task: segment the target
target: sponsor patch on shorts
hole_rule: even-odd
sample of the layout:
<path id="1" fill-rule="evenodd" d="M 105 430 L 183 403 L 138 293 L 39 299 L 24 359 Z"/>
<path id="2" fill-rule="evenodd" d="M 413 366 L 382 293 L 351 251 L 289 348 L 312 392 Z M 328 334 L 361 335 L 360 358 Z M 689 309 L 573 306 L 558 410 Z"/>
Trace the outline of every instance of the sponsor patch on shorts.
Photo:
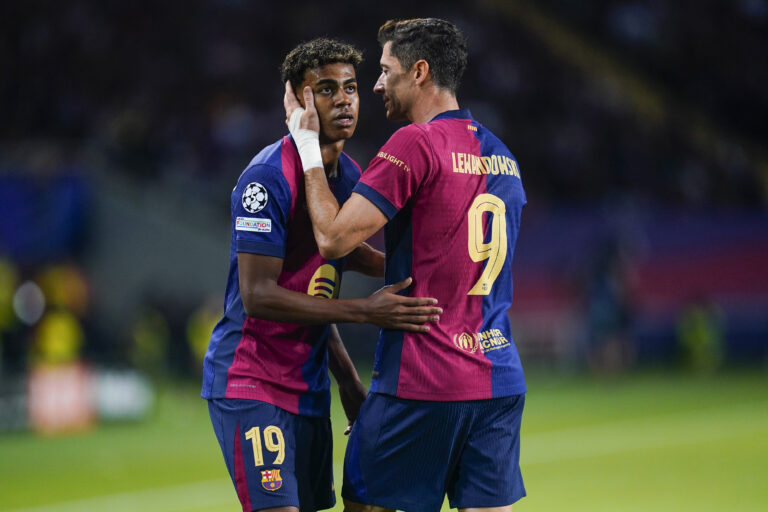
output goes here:
<path id="1" fill-rule="evenodd" d="M 271 232 L 271 219 L 244 217 L 236 217 L 236 230 L 241 231 L 260 232 L 267 233 Z"/>

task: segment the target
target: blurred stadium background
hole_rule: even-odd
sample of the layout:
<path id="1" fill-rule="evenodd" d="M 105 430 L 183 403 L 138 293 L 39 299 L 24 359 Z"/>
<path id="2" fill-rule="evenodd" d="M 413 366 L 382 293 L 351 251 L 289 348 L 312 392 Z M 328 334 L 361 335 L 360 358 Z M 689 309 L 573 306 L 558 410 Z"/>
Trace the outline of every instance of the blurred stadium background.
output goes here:
<path id="1" fill-rule="evenodd" d="M 701 1 L 621 0 L 484 0 L 476 2 L 279 3 L 253 0 L 2 2 L 0 12 L 0 511 L 48 512 L 106 510 L 220 511 L 238 509 L 199 392 L 200 362 L 213 324 L 221 313 L 229 247 L 229 191 L 253 154 L 285 133 L 278 65 L 297 42 L 325 35 L 356 43 L 366 56 L 360 71 L 362 119 L 346 151 L 364 165 L 396 127 L 384 121 L 380 100 L 370 91 L 378 73 L 377 27 L 386 19 L 433 15 L 455 21 L 468 37 L 471 61 L 459 93 L 460 103 L 507 142 L 519 161 L 528 196 L 515 262 L 515 303 L 511 312 L 516 340 L 530 379 L 522 459 L 529 495 L 515 510 L 764 510 L 768 499 L 768 128 L 768 0 Z M 377 329 L 367 326 L 340 326 L 346 343 L 364 375 L 371 364 Z M 346 276 L 342 296 L 362 296 L 381 286 L 379 281 Z M 339 435 L 335 448 L 340 466 L 345 440 Z M 336 431 L 345 423 L 334 405 Z"/>

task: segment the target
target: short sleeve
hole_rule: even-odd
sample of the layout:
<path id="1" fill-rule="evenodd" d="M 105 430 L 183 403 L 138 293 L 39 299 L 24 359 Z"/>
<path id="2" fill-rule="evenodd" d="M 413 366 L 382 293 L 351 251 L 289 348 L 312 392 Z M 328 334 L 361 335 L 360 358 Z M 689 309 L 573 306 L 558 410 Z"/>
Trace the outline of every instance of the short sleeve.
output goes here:
<path id="1" fill-rule="evenodd" d="M 433 171 L 431 146 L 426 133 L 422 127 L 412 124 L 396 131 L 372 160 L 353 191 L 362 195 L 372 202 L 390 219 L 408 202 Z"/>
<path id="2" fill-rule="evenodd" d="M 266 165 L 257 164 L 246 169 L 240 177 L 236 186 L 232 193 L 232 219 L 234 227 L 236 251 L 285 258 L 286 228 L 291 206 L 291 196 L 290 189 L 280 169 Z"/>

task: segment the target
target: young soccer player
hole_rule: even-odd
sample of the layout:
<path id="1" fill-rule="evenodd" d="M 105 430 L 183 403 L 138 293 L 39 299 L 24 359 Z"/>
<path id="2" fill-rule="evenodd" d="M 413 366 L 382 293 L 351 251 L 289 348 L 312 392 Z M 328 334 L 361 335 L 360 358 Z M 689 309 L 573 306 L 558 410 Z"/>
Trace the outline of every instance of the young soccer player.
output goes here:
<path id="1" fill-rule="evenodd" d="M 412 123 L 396 131 L 371 162 L 348 200 L 339 208 L 321 168 L 304 158 L 308 147 L 316 146 L 317 118 L 312 107 L 312 90 L 303 88 L 304 113 L 291 87 L 286 89 L 285 104 L 291 130 L 300 142 L 308 205 L 320 253 L 329 258 L 342 257 L 386 223 L 386 282 L 391 283 L 413 275 L 411 294 L 436 297 L 444 313 L 428 332 L 409 332 L 383 327 L 376 353 L 371 388 L 355 424 L 346 451 L 343 493 L 346 511 L 396 509 L 414 512 L 438 512 L 447 493 L 452 508 L 508 511 L 525 493 L 519 465 L 519 434 L 526 387 L 507 312 L 512 300 L 511 263 L 525 198 L 517 162 L 505 145 L 458 104 L 456 92 L 468 58 L 464 37 L 453 24 L 436 18 L 386 22 L 379 31 L 381 74 L 373 90 L 383 97 L 387 119 Z"/>
<path id="2" fill-rule="evenodd" d="M 366 299 L 337 300 L 343 268 L 383 275 L 384 255 L 362 243 L 346 258 L 325 258 L 317 251 L 306 206 L 301 162 L 293 139 L 287 136 L 262 150 L 250 163 L 240 177 L 231 195 L 232 235 L 224 315 L 214 329 L 204 363 L 202 397 L 208 399 L 211 420 L 243 510 L 310 511 L 329 508 L 335 503 L 332 475 L 332 446 L 329 416 L 329 364 L 339 384 L 339 390 L 348 419 L 353 422 L 366 393 L 332 322 L 369 322 L 384 327 L 420 332 L 428 330 L 425 322 L 435 320 L 440 308 L 429 306 L 436 300 L 403 297 L 395 293 L 409 286 L 409 279 L 384 288 Z M 353 46 L 321 38 L 298 46 L 287 55 L 282 67 L 282 78 L 298 90 L 308 87 L 313 91 L 313 106 L 319 117 L 319 146 L 315 147 L 314 161 L 331 185 L 329 191 L 340 204 L 346 200 L 359 177 L 359 166 L 342 152 L 344 141 L 354 134 L 358 112 L 358 95 L 355 69 L 362 57 Z"/>

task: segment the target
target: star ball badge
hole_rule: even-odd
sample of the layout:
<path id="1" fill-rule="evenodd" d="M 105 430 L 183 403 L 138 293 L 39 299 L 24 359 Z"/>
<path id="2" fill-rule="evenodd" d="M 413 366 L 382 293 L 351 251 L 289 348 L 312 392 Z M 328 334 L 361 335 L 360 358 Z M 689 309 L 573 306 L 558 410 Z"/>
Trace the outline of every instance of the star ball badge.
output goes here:
<path id="1" fill-rule="evenodd" d="M 282 480 L 279 469 L 274 469 L 272 470 L 265 470 L 261 471 L 261 477 L 262 475 L 261 483 L 264 489 L 271 491 L 275 491 L 281 488 L 282 484 Z"/>
<path id="2" fill-rule="evenodd" d="M 251 213 L 256 213 L 262 210 L 266 205 L 268 201 L 268 192 L 264 186 L 257 182 L 252 182 L 246 186 L 242 196 L 242 204 L 245 210 Z"/>

